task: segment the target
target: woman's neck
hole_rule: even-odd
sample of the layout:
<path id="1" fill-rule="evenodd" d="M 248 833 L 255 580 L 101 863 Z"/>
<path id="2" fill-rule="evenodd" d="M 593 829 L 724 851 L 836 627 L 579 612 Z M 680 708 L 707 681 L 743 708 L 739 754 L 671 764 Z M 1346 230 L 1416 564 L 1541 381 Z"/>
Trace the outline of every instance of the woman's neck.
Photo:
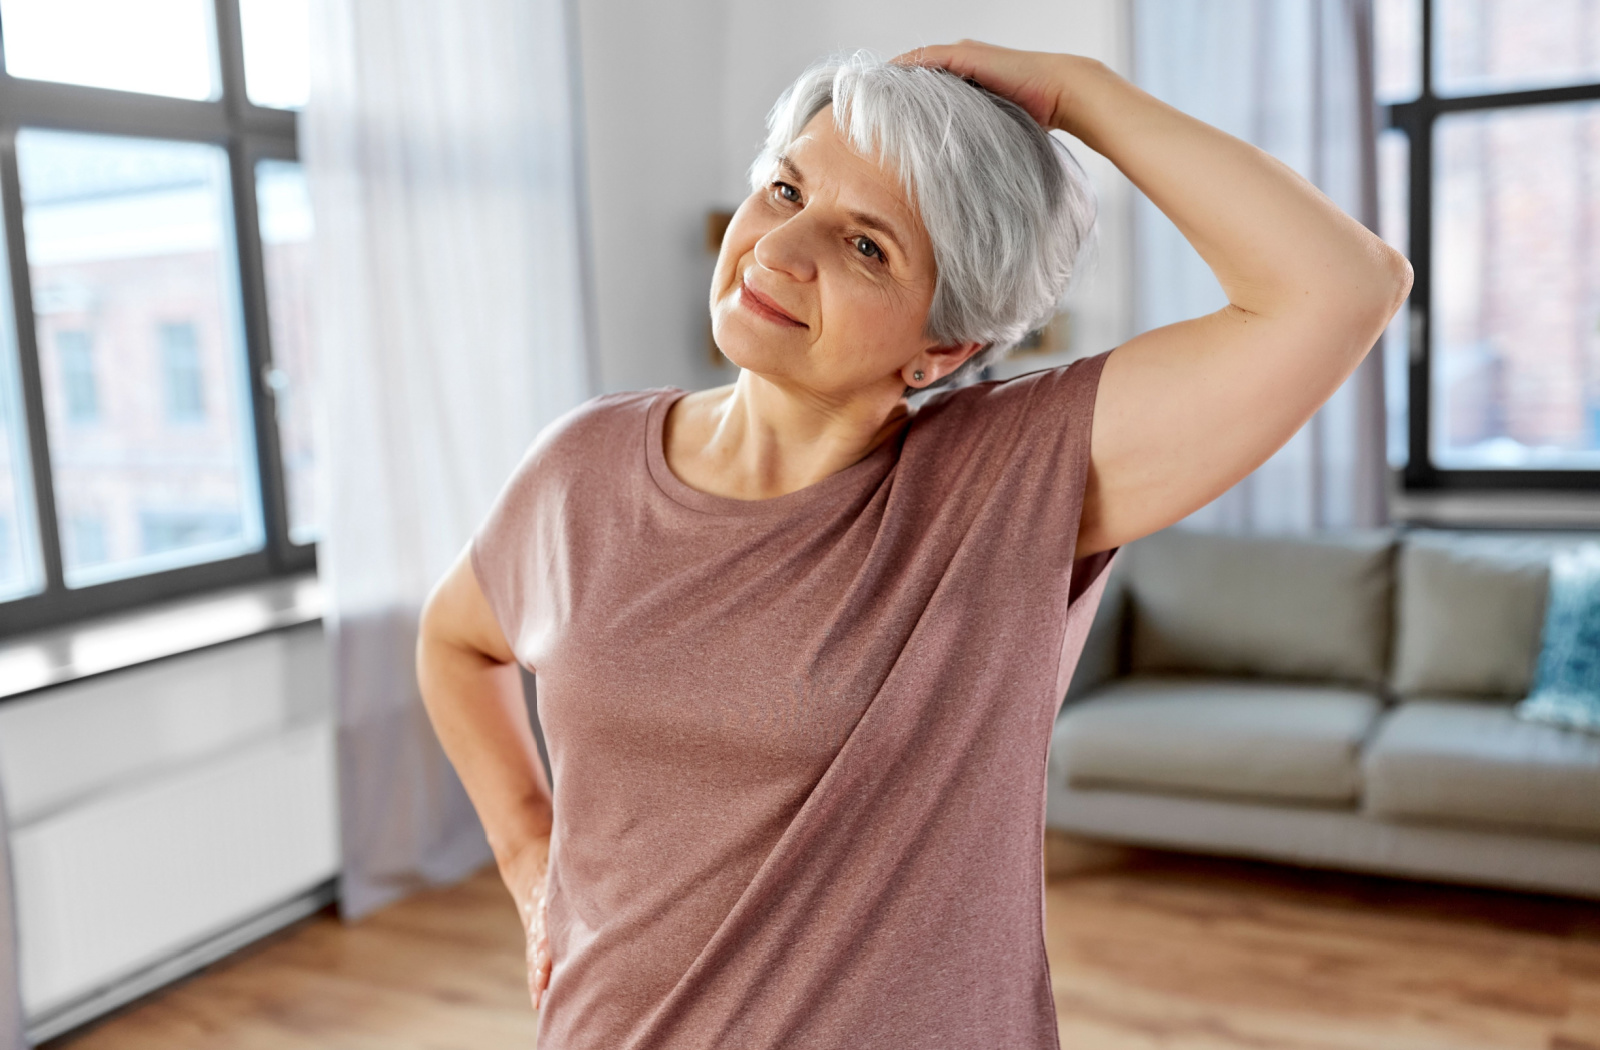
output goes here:
<path id="1" fill-rule="evenodd" d="M 856 463 L 899 430 L 911 412 L 896 388 L 857 391 L 845 398 L 832 398 L 769 380 L 744 369 L 734 384 L 686 395 L 673 405 L 664 424 L 663 450 L 674 475 L 694 489 L 734 499 L 755 500 L 777 497 L 810 486 Z"/>

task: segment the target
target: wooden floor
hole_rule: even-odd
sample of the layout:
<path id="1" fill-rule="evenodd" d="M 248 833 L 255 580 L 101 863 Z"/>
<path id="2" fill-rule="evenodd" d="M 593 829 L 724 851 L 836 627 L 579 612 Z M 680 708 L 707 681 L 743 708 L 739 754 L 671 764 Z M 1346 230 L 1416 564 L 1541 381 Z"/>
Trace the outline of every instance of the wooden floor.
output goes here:
<path id="1" fill-rule="evenodd" d="M 1437 886 L 1057 841 L 1051 842 L 1047 937 L 1064 1049 L 1082 1050 L 1600 1050 L 1600 904 Z M 536 1020 L 527 1003 L 518 925 L 508 899 L 491 870 L 456 888 L 420 895 L 349 928 L 323 914 L 87 1029 L 49 1044 L 51 1050 L 325 1050 L 445 1050 L 532 1047 Z"/>

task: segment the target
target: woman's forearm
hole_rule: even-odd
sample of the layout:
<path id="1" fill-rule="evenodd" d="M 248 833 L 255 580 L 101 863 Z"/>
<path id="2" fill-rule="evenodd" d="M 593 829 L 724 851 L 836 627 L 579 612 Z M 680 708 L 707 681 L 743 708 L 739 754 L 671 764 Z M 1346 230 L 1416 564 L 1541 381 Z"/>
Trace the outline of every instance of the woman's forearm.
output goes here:
<path id="1" fill-rule="evenodd" d="M 1057 56 L 1058 79 L 1052 123 L 1108 158 L 1171 219 L 1215 273 L 1233 307 L 1264 317 L 1285 310 L 1369 307 L 1388 316 L 1410 282 L 1403 259 L 1288 166 L 1259 149 L 1161 102 L 1097 61 L 1076 56 Z"/>
<path id="2" fill-rule="evenodd" d="M 547 850 L 552 824 L 550 794 L 527 713 L 517 664 L 496 659 L 459 638 L 460 615 L 450 608 L 449 594 L 435 596 L 424 613 L 417 651 L 417 672 L 425 707 L 437 735 L 479 815 L 495 857 L 503 871 L 530 853 Z"/>

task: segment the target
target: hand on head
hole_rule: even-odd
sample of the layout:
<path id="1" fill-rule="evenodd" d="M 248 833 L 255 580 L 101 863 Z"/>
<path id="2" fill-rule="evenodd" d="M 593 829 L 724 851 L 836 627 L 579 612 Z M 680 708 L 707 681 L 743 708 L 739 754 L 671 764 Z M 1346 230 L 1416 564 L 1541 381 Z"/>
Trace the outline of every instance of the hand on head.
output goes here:
<path id="1" fill-rule="evenodd" d="M 1016 103 L 1046 128 L 1061 127 L 1060 77 L 1055 69 L 1064 56 L 1044 53 L 1014 50 L 971 40 L 963 40 L 952 45 L 927 45 L 904 53 L 891 60 L 896 63 L 946 69 Z"/>

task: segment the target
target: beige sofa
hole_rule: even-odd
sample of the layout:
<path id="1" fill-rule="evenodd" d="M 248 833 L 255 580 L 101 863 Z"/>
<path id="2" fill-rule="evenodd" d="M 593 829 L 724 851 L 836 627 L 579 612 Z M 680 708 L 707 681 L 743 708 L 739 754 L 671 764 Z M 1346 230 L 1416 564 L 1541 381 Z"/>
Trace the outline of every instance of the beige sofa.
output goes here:
<path id="1" fill-rule="evenodd" d="M 1552 550 L 1598 537 L 1374 531 L 1300 539 L 1225 537 L 1171 529 L 1131 544 L 1119 557 L 1053 735 L 1046 823 L 1071 833 L 1126 842 L 1388 874 L 1600 897 L 1600 735 L 1527 722 L 1512 713 L 1534 679 Z"/>

